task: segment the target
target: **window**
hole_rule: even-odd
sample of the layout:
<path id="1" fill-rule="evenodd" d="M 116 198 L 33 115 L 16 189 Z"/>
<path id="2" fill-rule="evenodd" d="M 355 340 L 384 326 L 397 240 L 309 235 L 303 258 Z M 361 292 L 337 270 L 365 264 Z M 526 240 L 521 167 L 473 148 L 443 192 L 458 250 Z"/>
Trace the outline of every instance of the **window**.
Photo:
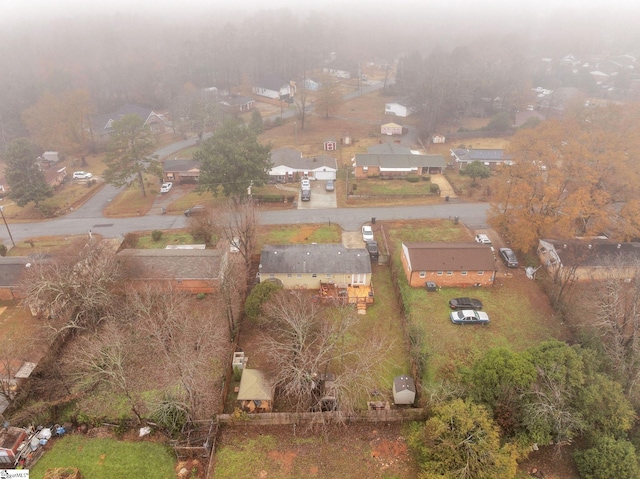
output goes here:
<path id="1" fill-rule="evenodd" d="M 292 273 L 288 273 L 287 276 L 289 278 L 293 277 L 292 276 Z"/>
<path id="2" fill-rule="evenodd" d="M 314 278 L 318 277 L 317 276 L 317 274 L 313 273 L 312 276 Z"/>
<path id="3" fill-rule="evenodd" d="M 421 278 L 425 278 L 426 276 L 426 271 L 420 271 L 419 276 Z"/>
<path id="4" fill-rule="evenodd" d="M 478 270 L 477 275 L 484 275 L 484 271 L 479 271 Z"/>
<path id="5" fill-rule="evenodd" d="M 453 272 L 454 271 L 447 271 L 447 276 L 452 276 Z"/>
<path id="6" fill-rule="evenodd" d="M 467 271 L 462 271 L 461 274 L 462 276 L 466 276 L 467 275 Z"/>
<path id="7" fill-rule="evenodd" d="M 274 273 L 270 273 L 269 277 L 271 278 L 269 279 L 275 279 L 275 275 Z"/>
<path id="8" fill-rule="evenodd" d="M 437 274 L 437 276 L 441 276 L 443 275 L 443 271 L 438 271 Z"/>
<path id="9" fill-rule="evenodd" d="M 328 273 L 330 274 L 326 274 L 327 279 L 328 278 L 332 278 L 332 274 Z"/>
<path id="10" fill-rule="evenodd" d="M 368 166 L 364 166 L 363 169 L 363 171 L 366 171 L 364 172 L 368 171 Z"/>
<path id="11" fill-rule="evenodd" d="M 301 278 L 302 276 L 302 274 L 298 273 L 296 276 L 297 278 Z"/>

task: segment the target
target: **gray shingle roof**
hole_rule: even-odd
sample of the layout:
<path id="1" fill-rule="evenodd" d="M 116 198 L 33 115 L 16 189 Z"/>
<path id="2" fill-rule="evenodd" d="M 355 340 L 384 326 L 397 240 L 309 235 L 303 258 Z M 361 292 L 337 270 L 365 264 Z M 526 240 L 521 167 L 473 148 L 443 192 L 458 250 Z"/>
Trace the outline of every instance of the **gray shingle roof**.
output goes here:
<path id="1" fill-rule="evenodd" d="M 207 280 L 219 279 L 224 253 L 220 250 L 212 250 L 144 249 L 124 249 L 117 254 L 117 258 L 123 261 L 130 278 L 135 279 L 171 280 L 203 279 Z"/>
<path id="2" fill-rule="evenodd" d="M 288 148 L 280 148 L 272 152 L 271 159 L 273 166 L 286 166 L 298 170 L 313 170 L 322 167 L 337 169 L 337 161 L 334 157 L 327 155 L 319 155 L 309 158 L 305 158 L 301 157 L 301 152 L 297 150 Z"/>
<path id="3" fill-rule="evenodd" d="M 407 390 L 412 392 L 416 392 L 415 383 L 412 377 L 408 376 L 396 376 L 394 379 L 394 387 L 396 392 Z"/>
<path id="4" fill-rule="evenodd" d="M 94 131 L 111 130 L 109 123 L 110 120 L 116 121 L 129 114 L 137 114 L 145 123 L 153 112 L 151 109 L 133 104 L 126 104 L 115 111 L 100 115 L 94 116 L 91 119 Z"/>
<path id="5" fill-rule="evenodd" d="M 595 267 L 604 266 L 611 266 L 615 260 L 621 260 L 622 264 L 632 265 L 640 263 L 640 243 L 636 242 L 622 243 L 616 243 L 597 241 L 597 240 L 589 242 L 568 240 L 567 241 L 544 239 L 544 241 L 553 245 L 561 261 L 564 266 L 570 266 L 574 265 Z"/>
<path id="6" fill-rule="evenodd" d="M 18 284 L 25 270 L 25 265 L 32 261 L 27 257 L 0 257 L 0 287 L 12 287 Z"/>
<path id="7" fill-rule="evenodd" d="M 201 166 L 201 162 L 196 160 L 166 160 L 163 164 L 163 172 L 184 172 L 196 169 L 199 170 Z"/>
<path id="8" fill-rule="evenodd" d="M 289 83 L 281 77 L 274 75 L 264 75 L 257 80 L 255 86 L 267 89 L 274 91 L 280 91 L 281 88 L 288 85 Z"/>
<path id="9" fill-rule="evenodd" d="M 468 162 L 478 161 L 483 162 L 494 162 L 511 161 L 513 156 L 507 155 L 503 149 L 463 149 L 459 148 L 451 150 L 456 157 L 457 161 Z"/>
<path id="10" fill-rule="evenodd" d="M 371 274 L 371 264 L 369 255 L 366 249 L 362 248 L 352 249 L 340 244 L 308 244 L 306 245 L 266 245 L 262 248 L 260 273 L 272 273 L 276 274 L 291 273 L 344 274 Z"/>
<path id="11" fill-rule="evenodd" d="M 408 252 L 412 271 L 492 271 L 496 269 L 494 256 L 490 246 L 476 243 L 403 243 Z"/>
<path id="12" fill-rule="evenodd" d="M 382 143 L 377 145 L 371 146 L 367 148 L 367 154 L 411 154 L 410 148 L 400 145 L 393 143 Z"/>
<path id="13" fill-rule="evenodd" d="M 446 162 L 441 155 L 425 155 L 403 154 L 356 154 L 354 163 L 358 166 L 378 166 L 384 168 L 400 168 L 423 167 L 446 167 Z"/>

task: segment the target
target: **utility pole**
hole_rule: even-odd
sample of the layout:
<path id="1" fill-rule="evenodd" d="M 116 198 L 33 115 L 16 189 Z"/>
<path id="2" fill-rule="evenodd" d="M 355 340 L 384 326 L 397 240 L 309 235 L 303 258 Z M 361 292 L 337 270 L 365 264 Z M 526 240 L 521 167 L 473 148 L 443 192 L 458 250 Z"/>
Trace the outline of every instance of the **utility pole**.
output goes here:
<path id="1" fill-rule="evenodd" d="M 15 242 L 13 238 L 7 222 L 3 211 L 4 207 L 5 206 L 0 206 L 0 213 L 4 222 L 6 228 L 13 246 L 14 247 L 16 246 Z"/>

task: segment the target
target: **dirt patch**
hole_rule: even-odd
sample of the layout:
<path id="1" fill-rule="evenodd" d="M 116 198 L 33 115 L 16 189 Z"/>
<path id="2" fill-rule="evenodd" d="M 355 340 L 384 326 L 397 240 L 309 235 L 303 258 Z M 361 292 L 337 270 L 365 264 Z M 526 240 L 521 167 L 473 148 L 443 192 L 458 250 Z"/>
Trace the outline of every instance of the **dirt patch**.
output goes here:
<path id="1" fill-rule="evenodd" d="M 370 441 L 371 450 L 371 455 L 377 462 L 381 470 L 387 469 L 395 465 L 405 463 L 411 460 L 405 438 L 402 436 L 398 436 L 395 440 L 384 437 L 377 437 Z M 378 431 L 376 430 L 372 432 L 377 435 Z"/>
<path id="2" fill-rule="evenodd" d="M 298 453 L 294 451 L 279 451 L 271 451 L 268 453 L 268 457 L 280 465 L 281 469 L 284 474 L 290 474 L 293 468 L 294 461 Z"/>
<path id="3" fill-rule="evenodd" d="M 179 461 L 176 465 L 175 470 L 178 479 L 202 479 L 206 477 L 206 464 L 198 459 L 189 459 L 184 461 Z"/>

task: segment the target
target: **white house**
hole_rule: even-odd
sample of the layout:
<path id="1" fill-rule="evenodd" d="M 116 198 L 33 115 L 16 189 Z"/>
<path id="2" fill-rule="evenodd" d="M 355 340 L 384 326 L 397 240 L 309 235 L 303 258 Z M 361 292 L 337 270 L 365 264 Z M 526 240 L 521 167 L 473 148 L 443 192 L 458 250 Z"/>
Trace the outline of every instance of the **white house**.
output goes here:
<path id="1" fill-rule="evenodd" d="M 253 93 L 257 95 L 273 99 L 283 99 L 292 98 L 295 92 L 295 87 L 289 82 L 279 77 L 272 75 L 267 75 L 259 78 L 252 88 Z"/>
<path id="2" fill-rule="evenodd" d="M 268 173 L 271 179 L 277 182 L 286 183 L 297 181 L 298 177 L 305 176 L 315 180 L 335 180 L 337 172 L 337 162 L 336 158 L 326 155 L 319 155 L 308 158 L 303 158 L 301 152 L 297 150 L 289 148 L 281 148 L 272 151 L 271 158 L 273 166 Z"/>
<path id="3" fill-rule="evenodd" d="M 414 112 L 414 109 L 408 106 L 406 102 L 397 101 L 393 101 L 385 104 L 385 114 L 389 115 L 393 115 L 401 117 L 406 117 L 410 115 Z"/>
<path id="4" fill-rule="evenodd" d="M 402 135 L 402 125 L 397 124 L 395 123 L 386 123 L 388 124 L 383 124 L 381 127 L 381 134 L 384 135 Z"/>
<path id="5" fill-rule="evenodd" d="M 446 142 L 446 138 L 444 135 L 440 134 L 434 134 L 432 137 L 432 143 L 435 144 L 443 144 Z"/>

